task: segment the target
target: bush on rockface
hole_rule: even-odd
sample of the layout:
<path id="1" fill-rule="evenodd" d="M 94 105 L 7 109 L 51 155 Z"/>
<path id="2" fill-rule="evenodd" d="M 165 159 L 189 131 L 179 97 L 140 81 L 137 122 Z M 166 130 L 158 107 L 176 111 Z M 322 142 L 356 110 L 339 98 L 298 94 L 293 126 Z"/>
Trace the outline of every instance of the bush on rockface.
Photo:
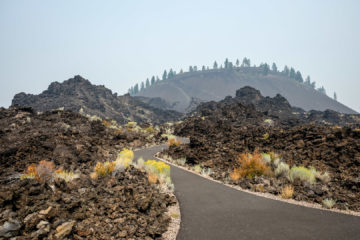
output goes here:
<path id="1" fill-rule="evenodd" d="M 27 169 L 24 174 L 23 173 L 20 177 L 21 180 L 26 179 L 33 179 L 41 181 L 46 182 L 52 181 L 54 178 L 58 178 L 63 179 L 67 182 L 71 181 L 79 177 L 79 174 L 74 173 L 70 171 L 64 171 L 61 166 L 59 169 L 55 170 L 55 167 L 53 163 L 54 162 L 43 160 L 36 165 L 37 164 L 31 164 Z"/>
<path id="2" fill-rule="evenodd" d="M 164 162 L 153 160 L 149 160 L 144 163 L 144 168 L 145 170 L 148 174 L 148 179 L 151 184 L 155 184 L 159 182 L 161 186 L 164 185 L 168 190 L 172 191 L 174 190 L 174 186 L 172 183 L 170 175 L 170 166 L 164 163 Z"/>
<path id="3" fill-rule="evenodd" d="M 263 159 L 262 155 L 256 152 L 252 154 L 241 154 L 238 158 L 238 162 L 240 163 L 240 167 L 239 168 L 235 168 L 230 174 L 230 176 L 232 180 L 236 181 L 240 178 L 254 178 L 255 176 L 270 175 L 271 175 L 271 168 L 261 159 Z"/>
<path id="4" fill-rule="evenodd" d="M 295 188 L 291 185 L 287 185 L 283 187 L 281 191 L 281 197 L 285 199 L 289 199 L 293 197 L 294 189 Z"/>
<path id="5" fill-rule="evenodd" d="M 180 146 L 181 145 L 181 141 L 176 139 L 177 138 L 170 138 L 168 141 L 168 145 L 171 146 Z"/>
<path id="6" fill-rule="evenodd" d="M 292 183 L 293 182 L 298 179 L 298 180 L 312 184 L 315 184 L 316 182 L 316 178 L 314 173 L 315 173 L 313 169 L 309 169 L 305 167 L 302 166 L 298 167 L 295 166 L 291 168 L 289 174 L 289 179 Z"/>

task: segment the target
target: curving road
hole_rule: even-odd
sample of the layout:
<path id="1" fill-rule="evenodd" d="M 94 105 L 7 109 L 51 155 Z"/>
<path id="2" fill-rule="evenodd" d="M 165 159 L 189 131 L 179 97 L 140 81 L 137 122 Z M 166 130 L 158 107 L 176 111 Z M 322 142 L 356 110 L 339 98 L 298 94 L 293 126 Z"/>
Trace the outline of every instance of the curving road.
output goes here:
<path id="1" fill-rule="evenodd" d="M 182 218 L 181 227 L 177 239 L 182 240 L 211 240 L 258 239 L 265 240 L 269 239 L 284 240 L 296 239 L 307 240 L 343 240 L 360 240 L 360 217 L 319 210 L 291 204 L 261 197 L 233 189 L 172 166 L 171 171 L 172 178 L 175 186 L 175 194 L 179 200 Z M 146 149 L 135 151 L 135 159 L 141 156 L 145 159 L 155 159 L 153 155 L 168 146 L 162 145 Z"/>

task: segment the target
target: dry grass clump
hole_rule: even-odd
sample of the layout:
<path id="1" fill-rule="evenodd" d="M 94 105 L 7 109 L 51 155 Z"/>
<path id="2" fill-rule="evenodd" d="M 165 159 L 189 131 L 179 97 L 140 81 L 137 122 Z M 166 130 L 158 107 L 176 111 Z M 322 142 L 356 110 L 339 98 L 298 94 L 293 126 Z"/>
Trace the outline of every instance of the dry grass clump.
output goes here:
<path id="1" fill-rule="evenodd" d="M 148 180 L 150 184 L 157 184 L 158 180 L 158 176 L 156 174 L 150 173 L 148 175 Z"/>
<path id="2" fill-rule="evenodd" d="M 112 174 L 114 172 L 116 163 L 114 162 L 110 162 L 108 161 L 104 163 L 98 162 L 95 167 L 94 170 L 96 174 L 96 176 L 100 177 L 104 177 L 104 176 Z"/>
<path id="3" fill-rule="evenodd" d="M 296 167 L 292 167 L 289 173 L 289 179 L 292 183 L 293 182 L 298 179 L 304 182 L 310 183 L 311 184 L 315 184 L 316 182 L 315 171 L 316 173 L 315 169 L 309 169 L 305 167 L 302 166 L 298 167 L 294 166 Z"/>
<path id="4" fill-rule="evenodd" d="M 153 126 L 150 126 L 146 128 L 145 127 L 144 131 L 150 134 L 155 132 L 155 130 Z"/>
<path id="5" fill-rule="evenodd" d="M 51 179 L 54 172 L 54 166 L 53 162 L 49 161 L 42 160 L 44 161 L 40 161 L 38 165 L 36 166 L 35 170 L 38 178 L 45 181 Z"/>
<path id="6" fill-rule="evenodd" d="M 143 158 L 141 157 L 137 159 L 136 162 L 134 166 L 139 169 L 144 169 L 145 165 L 145 162 Z"/>
<path id="7" fill-rule="evenodd" d="M 270 136 L 269 133 L 265 133 L 263 136 L 263 140 L 267 140 L 269 137 Z"/>
<path id="8" fill-rule="evenodd" d="M 181 141 L 176 139 L 177 138 L 171 138 L 169 139 L 168 140 L 168 145 L 171 146 L 180 146 L 181 145 Z"/>
<path id="9" fill-rule="evenodd" d="M 108 128 L 110 128 L 111 124 L 112 126 L 111 122 L 107 120 L 103 120 L 103 125 Z"/>
<path id="10" fill-rule="evenodd" d="M 170 166 L 164 163 L 164 162 L 153 160 L 149 160 L 144 163 L 144 168 L 145 170 L 148 174 L 148 180 L 150 184 L 153 184 L 160 183 L 160 186 L 165 186 L 166 190 L 174 191 L 174 186 L 171 180 L 170 173 Z"/>
<path id="11" fill-rule="evenodd" d="M 193 168 L 196 173 L 201 173 L 202 169 L 201 165 L 199 164 L 198 164 L 193 167 Z"/>
<path id="12" fill-rule="evenodd" d="M 231 173 L 230 171 L 229 177 L 234 181 L 236 181 L 240 179 L 241 177 L 240 173 L 238 172 L 240 171 L 235 171 L 235 168 Z"/>
<path id="13" fill-rule="evenodd" d="M 126 168 L 132 164 L 132 161 L 134 157 L 134 153 L 131 150 L 124 148 L 118 155 L 116 160 L 111 162 L 107 161 L 105 163 L 99 162 L 95 165 L 94 172 L 90 174 L 91 179 L 92 178 L 103 177 L 112 174 L 116 174 L 117 172 L 121 172 L 125 170 Z"/>
<path id="14" fill-rule="evenodd" d="M 59 178 L 63 179 L 68 182 L 73 180 L 79 177 L 79 175 L 69 171 L 65 171 L 61 168 L 55 170 L 55 167 L 52 161 L 41 160 L 37 165 L 33 163 L 29 166 L 28 167 L 24 174 L 20 176 L 20 179 L 34 179 L 42 181 L 50 181 L 55 178 Z"/>
<path id="15" fill-rule="evenodd" d="M 276 177 L 281 177 L 279 176 L 287 177 L 289 174 L 290 169 L 289 165 L 283 162 L 280 162 L 276 168 L 275 167 L 275 172 L 274 172 Z"/>
<path id="16" fill-rule="evenodd" d="M 318 172 L 315 172 L 315 176 L 317 180 L 318 178 L 321 182 L 326 184 L 326 183 L 330 182 L 331 178 L 328 172 L 325 172 L 322 174 Z"/>
<path id="17" fill-rule="evenodd" d="M 327 208 L 328 209 L 334 208 L 332 207 L 334 206 L 336 202 L 332 199 L 327 198 L 323 200 L 322 203 L 323 207 Z"/>
<path id="18" fill-rule="evenodd" d="M 186 164 L 186 158 L 184 157 L 185 158 L 180 158 L 176 160 L 176 163 L 181 166 L 185 166 Z"/>
<path id="19" fill-rule="evenodd" d="M 29 165 L 27 169 L 24 173 L 24 174 L 21 175 L 20 179 L 26 179 L 28 178 L 33 179 L 37 177 L 38 176 L 36 170 L 36 164 L 34 163 L 30 165 Z"/>
<path id="20" fill-rule="evenodd" d="M 239 168 L 235 168 L 230 175 L 231 179 L 235 181 L 239 179 L 240 178 L 252 178 L 256 176 L 269 175 L 271 175 L 271 170 L 269 166 L 262 160 L 262 155 L 256 152 L 252 154 L 241 154 L 238 158 L 239 164 L 240 162 L 240 166 Z"/>
<path id="21" fill-rule="evenodd" d="M 164 163 L 164 162 L 153 160 L 149 160 L 145 162 L 144 167 L 145 165 L 145 170 L 149 173 L 155 174 L 159 176 L 159 177 L 163 176 L 164 177 L 170 177 L 170 166 Z"/>
<path id="22" fill-rule="evenodd" d="M 24 174 L 19 178 L 22 179 L 27 179 L 27 178 L 39 180 L 43 181 L 47 181 L 51 179 L 53 177 L 54 171 L 54 166 L 53 162 L 44 160 L 41 160 L 37 165 L 35 164 L 34 163 L 29 166 L 28 167 Z"/>
<path id="23" fill-rule="evenodd" d="M 80 177 L 80 175 L 76 173 L 71 172 L 69 171 L 57 170 L 55 174 L 55 177 L 58 178 L 65 180 L 67 182 L 69 182 Z"/>
<path id="24" fill-rule="evenodd" d="M 281 193 L 281 197 L 285 199 L 289 199 L 293 197 L 294 189 L 295 188 L 291 185 L 286 185 L 286 186 L 282 188 Z"/>
<path id="25" fill-rule="evenodd" d="M 208 169 L 203 168 L 201 171 L 201 175 L 208 177 L 210 177 L 213 173 L 212 169 L 210 168 L 206 168 Z"/>

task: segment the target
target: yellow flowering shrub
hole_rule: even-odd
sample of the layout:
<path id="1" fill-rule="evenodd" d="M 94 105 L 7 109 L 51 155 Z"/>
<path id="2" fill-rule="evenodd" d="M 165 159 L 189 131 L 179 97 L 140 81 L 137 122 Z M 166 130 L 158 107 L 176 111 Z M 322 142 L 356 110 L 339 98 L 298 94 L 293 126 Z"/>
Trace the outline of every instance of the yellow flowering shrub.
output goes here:
<path id="1" fill-rule="evenodd" d="M 97 163 L 94 169 L 97 176 L 102 177 L 112 173 L 115 169 L 115 162 L 110 162 L 108 161 L 104 163 L 99 162 Z"/>
<path id="2" fill-rule="evenodd" d="M 164 162 L 153 160 L 149 160 L 145 162 L 144 167 L 145 165 L 145 170 L 149 173 L 155 174 L 159 176 L 159 177 L 162 176 L 166 177 L 170 176 L 170 166 L 164 163 Z"/>

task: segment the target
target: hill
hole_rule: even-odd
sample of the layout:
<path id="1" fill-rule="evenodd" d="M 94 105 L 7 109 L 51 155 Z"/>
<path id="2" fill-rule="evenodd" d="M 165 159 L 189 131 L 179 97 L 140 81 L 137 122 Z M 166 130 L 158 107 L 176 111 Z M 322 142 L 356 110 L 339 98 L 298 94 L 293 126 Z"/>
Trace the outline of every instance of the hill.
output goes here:
<path id="1" fill-rule="evenodd" d="M 27 107 L 31 107 L 38 111 L 42 112 L 54 109 L 62 108 L 78 112 L 82 109 L 84 113 L 98 116 L 104 119 L 112 119 L 122 124 L 131 121 L 135 121 L 139 123 L 149 122 L 155 124 L 177 120 L 183 115 L 171 110 L 165 110 L 154 107 L 127 94 L 122 96 L 118 96 L 104 86 L 99 86 L 93 85 L 87 80 L 78 75 L 62 83 L 56 82 L 51 83 L 48 89 L 37 95 L 22 93 L 16 94 L 12 101 L 12 105 L 17 105 Z"/>
<path id="2" fill-rule="evenodd" d="M 163 99 L 177 111 L 184 112 L 188 107 L 194 97 L 203 101 L 209 101 L 213 100 L 218 101 L 229 95 L 235 96 L 235 90 L 245 86 L 250 86 L 259 90 L 263 96 L 274 96 L 279 93 L 286 98 L 292 106 L 299 107 L 307 111 L 312 110 L 324 111 L 329 109 L 343 113 L 355 114 L 355 111 L 339 102 L 329 97 L 321 91 L 316 90 L 311 86 L 298 81 L 283 72 L 268 71 L 264 75 L 264 69 L 261 65 L 260 67 L 240 67 L 195 71 L 172 75 L 171 78 L 156 82 L 135 94 L 135 96 L 151 97 L 159 97 Z"/>

